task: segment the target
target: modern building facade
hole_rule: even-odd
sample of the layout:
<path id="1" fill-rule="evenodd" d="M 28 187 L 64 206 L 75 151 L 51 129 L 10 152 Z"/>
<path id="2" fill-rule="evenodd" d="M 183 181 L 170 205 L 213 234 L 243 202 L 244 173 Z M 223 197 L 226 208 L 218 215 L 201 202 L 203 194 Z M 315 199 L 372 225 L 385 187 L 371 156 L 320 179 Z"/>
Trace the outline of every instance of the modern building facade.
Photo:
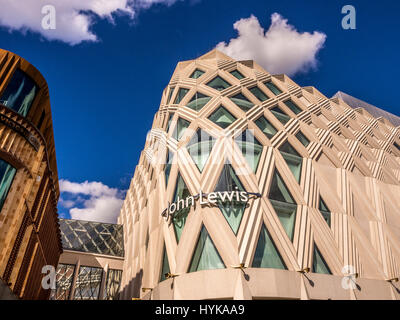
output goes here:
<path id="1" fill-rule="evenodd" d="M 26 299 L 47 299 L 50 291 L 42 288 L 42 267 L 46 265 L 56 266 L 62 250 L 57 211 L 57 202 L 59 195 L 59 190 L 49 91 L 45 80 L 38 70 L 22 58 L 10 52 L 0 49 L 0 238 L 0 286 L 10 294 L 2 296 Z"/>
<path id="2" fill-rule="evenodd" d="M 65 219 L 60 219 L 60 224 L 63 248 L 63 252 L 60 258 L 57 269 L 56 284 L 56 289 L 52 291 L 50 299 L 55 300 L 114 300 L 119 299 L 119 295 L 122 273 L 124 255 L 123 232 L 123 228 L 121 225 Z"/>
<path id="3" fill-rule="evenodd" d="M 119 217 L 119 223 L 124 225 L 126 250 L 121 287 L 121 299 L 399 299 L 400 247 L 400 127 L 384 117 L 376 118 L 362 107 L 354 109 L 339 97 L 327 98 L 314 87 L 300 87 L 285 75 L 271 75 L 254 61 L 237 61 L 215 50 L 197 59 L 178 63 L 170 82 L 162 94 L 161 103 L 134 174 Z"/>

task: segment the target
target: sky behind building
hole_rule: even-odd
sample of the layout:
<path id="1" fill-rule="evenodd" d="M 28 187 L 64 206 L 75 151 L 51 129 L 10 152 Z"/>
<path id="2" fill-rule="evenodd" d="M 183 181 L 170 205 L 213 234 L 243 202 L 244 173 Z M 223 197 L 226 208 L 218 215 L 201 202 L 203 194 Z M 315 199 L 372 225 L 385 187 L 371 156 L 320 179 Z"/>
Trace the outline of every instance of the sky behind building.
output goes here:
<path id="1" fill-rule="evenodd" d="M 204 0 L 176 1 L 170 0 L 46 1 L 17 2 L 13 0 L 0 0 L 0 47 L 20 55 L 38 68 L 48 82 L 52 107 L 57 159 L 62 194 L 59 209 L 62 216 L 90 220 L 110 221 L 116 218 L 124 191 L 128 186 L 154 116 L 158 109 L 162 91 L 168 83 L 178 61 L 193 59 L 216 47 L 235 58 L 254 59 L 272 73 L 286 72 L 301 86 L 313 85 L 328 97 L 340 90 L 393 113 L 399 115 L 397 92 L 394 86 L 400 70 L 397 60 L 400 45 L 397 40 L 400 23 L 397 17 L 400 3 L 385 0 L 377 2 L 357 1 L 346 2 L 336 1 L 292 1 L 284 0 L 277 2 Z M 40 26 L 42 5 L 56 3 L 56 7 L 59 21 L 57 29 L 44 32 Z M 356 30 L 343 30 L 341 9 L 346 4 L 352 4 L 356 10 Z"/>

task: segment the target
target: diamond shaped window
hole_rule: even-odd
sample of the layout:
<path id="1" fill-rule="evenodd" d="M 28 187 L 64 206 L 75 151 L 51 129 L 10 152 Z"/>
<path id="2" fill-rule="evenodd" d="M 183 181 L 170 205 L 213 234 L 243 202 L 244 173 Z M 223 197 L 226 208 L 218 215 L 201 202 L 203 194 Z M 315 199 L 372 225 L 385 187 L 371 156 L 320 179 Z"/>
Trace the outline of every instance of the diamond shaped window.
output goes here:
<path id="1" fill-rule="evenodd" d="M 166 276 L 169 272 L 170 274 L 170 268 L 167 253 L 165 246 L 164 244 L 163 254 L 162 263 L 162 264 L 160 276 L 160 282 L 166 280 Z"/>
<path id="2" fill-rule="evenodd" d="M 241 150 L 243 155 L 251 168 L 254 172 L 256 172 L 260 158 L 263 148 L 262 144 L 254 137 L 250 130 L 245 130 L 242 134 L 238 136 L 235 140 Z"/>
<path id="3" fill-rule="evenodd" d="M 207 83 L 207 85 L 211 87 L 216 90 L 221 91 L 225 89 L 230 87 L 231 86 L 229 83 L 219 76 L 218 76 L 214 78 L 214 79 Z"/>
<path id="4" fill-rule="evenodd" d="M 276 95 L 278 95 L 283 92 L 275 85 L 275 84 L 270 81 L 269 82 L 265 82 L 264 85 L 272 92 Z"/>
<path id="5" fill-rule="evenodd" d="M 211 99 L 211 97 L 205 95 L 199 92 L 196 92 L 192 98 L 186 106 L 196 111 L 200 111 Z"/>
<path id="6" fill-rule="evenodd" d="M 241 79 L 246 78 L 237 70 L 233 70 L 235 71 L 230 72 L 233 76 L 240 80 Z"/>
<path id="7" fill-rule="evenodd" d="M 293 238 L 295 222 L 297 206 L 291 194 L 277 170 L 275 169 L 269 193 L 269 198 L 274 209 L 280 220 L 285 231 L 290 239 L 292 240 Z"/>
<path id="8" fill-rule="evenodd" d="M 189 89 L 184 88 L 180 88 L 177 94 L 175 99 L 174 104 L 179 104 L 183 99 L 189 91 Z"/>
<path id="9" fill-rule="evenodd" d="M 172 96 L 174 91 L 175 87 L 170 87 L 169 91 L 169 95 L 167 103 L 170 103 L 171 99 Z"/>
<path id="10" fill-rule="evenodd" d="M 323 200 L 321 196 L 320 198 L 319 201 L 319 210 L 321 213 L 324 219 L 327 223 L 330 227 L 331 225 L 331 213 L 327 206 Z"/>
<path id="11" fill-rule="evenodd" d="M 169 177 L 170 171 L 172 166 L 173 154 L 169 149 L 168 151 L 166 160 L 166 164 L 164 170 L 166 183 L 166 187 L 168 184 Z"/>
<path id="12" fill-rule="evenodd" d="M 302 158 L 296 150 L 286 141 L 279 149 L 279 152 L 280 150 L 282 156 L 286 162 L 289 168 L 292 172 L 294 176 L 298 183 L 300 182 L 301 173 L 302 165 Z"/>
<path id="13" fill-rule="evenodd" d="M 173 218 L 173 223 L 177 242 L 179 242 L 188 214 L 190 210 L 190 207 L 185 207 L 187 208 L 181 209 L 176 211 Z M 176 203 L 180 200 L 184 200 L 191 195 L 190 194 L 190 193 L 185 182 L 179 172 L 178 174 L 177 181 L 176 183 L 174 195 L 174 203 Z"/>
<path id="14" fill-rule="evenodd" d="M 284 102 L 285 104 L 293 113 L 298 114 L 303 111 L 301 110 L 303 109 L 300 109 L 292 100 L 288 100 Z"/>
<path id="15" fill-rule="evenodd" d="M 267 95 L 256 86 L 249 89 L 249 90 L 258 100 L 262 102 L 267 100 L 270 98 Z"/>
<path id="16" fill-rule="evenodd" d="M 209 116 L 209 120 L 210 120 L 219 126 L 224 129 L 226 128 L 233 123 L 236 119 L 227 109 L 222 106 L 221 106 L 216 110 Z"/>
<path id="17" fill-rule="evenodd" d="M 225 218 L 235 234 L 237 234 L 243 215 L 246 205 L 245 203 L 236 201 L 236 199 L 232 198 L 228 199 L 226 196 L 224 200 L 218 200 L 218 205 Z M 233 168 L 230 164 L 225 164 L 222 171 L 216 187 L 214 192 L 237 191 L 245 191 L 243 186 L 235 172 Z"/>
<path id="18" fill-rule="evenodd" d="M 284 125 L 290 120 L 290 118 L 287 114 L 282 111 L 282 109 L 277 106 L 271 109 L 270 110 L 279 121 Z"/>
<path id="19" fill-rule="evenodd" d="M 168 132 L 174 115 L 174 113 L 170 113 L 170 115 L 168 119 L 167 126 L 167 127 L 166 131 Z"/>
<path id="20" fill-rule="evenodd" d="M 205 72 L 199 69 L 197 69 L 191 74 L 190 78 L 197 79 L 202 76 Z"/>
<path id="21" fill-rule="evenodd" d="M 240 93 L 230 98 L 237 106 L 245 112 L 246 112 L 251 109 L 254 105 L 254 104 L 249 101 L 242 93 Z"/>
<path id="22" fill-rule="evenodd" d="M 189 154 L 198 168 L 201 173 L 207 161 L 212 149 L 215 142 L 215 139 L 206 132 L 200 129 L 198 129 L 196 133 L 195 133 L 190 141 L 187 146 L 187 149 Z"/>
<path id="23" fill-rule="evenodd" d="M 313 260 L 312 267 L 312 271 L 313 273 L 328 274 L 332 274 L 327 264 L 324 259 L 315 243 L 314 244 Z"/>
<path id="24" fill-rule="evenodd" d="M 287 269 L 287 268 L 280 255 L 268 231 L 264 224 L 261 229 L 253 260 L 252 267 L 257 268 L 268 268 L 283 269 Z"/>
<path id="25" fill-rule="evenodd" d="M 188 272 L 194 272 L 203 270 L 220 269 L 226 268 L 208 232 L 203 224 L 196 246 L 190 265 Z"/>
<path id="26" fill-rule="evenodd" d="M 297 131 L 299 132 L 295 135 L 298 140 L 305 146 L 303 147 L 307 147 L 308 146 L 310 142 L 301 131 Z"/>
<path id="27" fill-rule="evenodd" d="M 255 122 L 255 123 L 266 136 L 270 139 L 274 136 L 277 132 L 276 128 L 263 116 L 260 116 Z"/>
<path id="28" fill-rule="evenodd" d="M 183 135 L 186 129 L 189 127 L 190 123 L 190 122 L 182 118 L 179 118 L 177 122 L 177 124 L 173 134 L 172 137 L 176 139 L 176 140 L 180 140 L 180 139 Z"/>

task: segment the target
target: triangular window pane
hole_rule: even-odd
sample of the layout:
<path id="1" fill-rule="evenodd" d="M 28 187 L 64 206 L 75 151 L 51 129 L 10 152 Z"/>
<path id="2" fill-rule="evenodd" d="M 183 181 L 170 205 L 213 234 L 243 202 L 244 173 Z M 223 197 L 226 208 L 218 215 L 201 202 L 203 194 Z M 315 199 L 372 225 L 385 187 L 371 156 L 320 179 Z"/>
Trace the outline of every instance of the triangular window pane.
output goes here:
<path id="1" fill-rule="evenodd" d="M 320 252 L 315 243 L 314 244 L 314 249 L 313 258 L 312 271 L 313 273 L 328 274 L 332 274 L 328 266 Z"/>
<path id="2" fill-rule="evenodd" d="M 277 132 L 276 128 L 263 116 L 260 116 L 255 122 L 255 123 L 270 140 Z"/>
<path id="3" fill-rule="evenodd" d="M 170 103 L 171 98 L 173 94 L 175 87 L 170 87 L 169 95 L 167 103 Z"/>
<path id="4" fill-rule="evenodd" d="M 297 205 L 292 204 L 273 200 L 270 200 L 271 203 L 284 229 L 290 240 L 293 241 L 294 229 L 296 217 Z"/>
<path id="5" fill-rule="evenodd" d="M 225 197 L 224 201 L 220 199 L 218 201 L 218 205 L 225 218 L 235 234 L 237 234 L 243 215 L 246 205 L 245 203 L 236 201 L 236 198 L 229 198 Z M 215 192 L 236 191 L 245 191 L 243 186 L 235 172 L 233 168 L 230 164 L 225 164 L 222 171 L 218 182 L 216 187 Z"/>
<path id="6" fill-rule="evenodd" d="M 298 113 L 302 112 L 302 108 L 301 110 L 292 100 L 288 100 L 284 102 L 287 107 L 293 112 L 296 114 L 300 114 Z"/>
<path id="7" fill-rule="evenodd" d="M 190 266 L 188 272 L 194 272 L 203 270 L 220 269 L 226 268 L 214 244 L 205 227 L 203 225 L 198 240 Z"/>
<path id="8" fill-rule="evenodd" d="M 177 124 L 172 137 L 176 139 L 176 140 L 180 140 L 180 139 L 183 135 L 184 131 L 189 127 L 190 123 L 190 122 L 184 119 L 180 118 L 178 118 Z"/>
<path id="9" fill-rule="evenodd" d="M 205 95 L 199 92 L 196 92 L 192 98 L 186 106 L 196 111 L 200 111 L 211 99 L 211 97 Z"/>
<path id="10" fill-rule="evenodd" d="M 240 80 L 241 79 L 245 78 L 244 77 L 238 70 L 233 70 L 235 71 L 230 72 L 233 76 Z"/>
<path id="11" fill-rule="evenodd" d="M 168 132 L 174 115 L 174 113 L 170 113 L 170 115 L 167 123 L 167 127 L 166 131 Z"/>
<path id="12" fill-rule="evenodd" d="M 172 166 L 173 154 L 172 152 L 168 150 L 166 161 L 166 164 L 164 169 L 166 182 L 166 186 L 167 188 L 169 177 L 170 171 Z"/>
<path id="13" fill-rule="evenodd" d="M 322 198 L 320 196 L 319 205 L 319 210 L 321 213 L 324 219 L 327 223 L 330 227 L 331 225 L 331 213 L 329 209 L 326 205 Z"/>
<path id="14" fill-rule="evenodd" d="M 276 95 L 278 95 L 283 92 L 273 83 L 269 81 L 270 82 L 265 82 L 264 85 L 266 85 L 268 89 Z"/>
<path id="15" fill-rule="evenodd" d="M 190 78 L 197 79 L 202 76 L 205 72 L 199 69 L 196 69 L 192 74 L 190 77 Z"/>
<path id="16" fill-rule="evenodd" d="M 253 172 L 256 172 L 262 151 L 263 147 L 259 141 L 253 135 L 250 130 L 245 130 L 242 134 L 235 139 L 238 145 L 241 150 L 243 155 L 251 168 L 252 168 Z"/>
<path id="17" fill-rule="evenodd" d="M 193 135 L 193 136 L 187 146 L 188 152 L 201 173 L 214 145 L 215 139 L 206 132 L 200 129 Z"/>
<path id="18" fill-rule="evenodd" d="M 221 91 L 231 86 L 229 83 L 219 76 L 218 76 L 212 80 L 211 81 L 207 83 L 207 85 L 219 91 Z"/>
<path id="19" fill-rule="evenodd" d="M 219 108 L 210 115 L 209 120 L 210 120 L 219 126 L 224 129 L 226 128 L 233 123 L 236 119 L 227 109 L 222 106 L 219 107 Z"/>
<path id="20" fill-rule="evenodd" d="M 264 224 L 261 229 L 260 234 L 255 252 L 254 257 L 252 264 L 252 267 L 257 268 L 268 268 L 283 269 L 287 269 L 287 268 L 278 251 L 268 231 Z"/>
<path id="21" fill-rule="evenodd" d="M 297 131 L 299 132 L 295 135 L 298 140 L 305 146 L 303 147 L 307 147 L 308 146 L 310 142 L 301 131 Z"/>
<path id="22" fill-rule="evenodd" d="M 286 114 L 278 107 L 275 107 L 269 110 L 274 114 L 274 115 L 282 124 L 286 124 L 290 119 L 290 117 Z"/>
<path id="23" fill-rule="evenodd" d="M 279 149 L 290 170 L 291 170 L 294 176 L 298 183 L 300 182 L 302 163 L 302 158 L 294 148 L 286 141 Z"/>
<path id="24" fill-rule="evenodd" d="M 251 109 L 254 105 L 254 104 L 249 101 L 242 93 L 240 93 L 230 98 L 235 104 L 245 112 L 246 112 Z"/>
<path id="25" fill-rule="evenodd" d="M 185 96 L 189 91 L 189 89 L 184 88 L 180 88 L 174 102 L 174 104 L 179 104 Z"/>
<path id="26" fill-rule="evenodd" d="M 177 242 L 179 242 L 182 233 L 188 214 L 190 210 L 190 207 L 185 207 L 187 208 L 181 209 L 176 211 L 173 218 L 173 223 Z M 184 200 L 191 195 L 188 188 L 180 173 L 178 173 L 178 174 L 174 195 L 174 203 L 178 203 L 179 200 Z"/>
<path id="27" fill-rule="evenodd" d="M 161 270 L 160 279 L 160 283 L 161 282 L 165 280 L 166 280 L 166 274 L 170 273 L 170 268 L 167 253 L 165 246 L 164 244 L 163 255 L 162 266 Z"/>
<path id="28" fill-rule="evenodd" d="M 249 89 L 249 90 L 258 100 L 262 102 L 270 98 L 262 91 L 256 86 Z"/>
<path id="29" fill-rule="evenodd" d="M 277 170 L 275 169 L 269 193 L 269 197 L 270 199 L 293 204 L 296 204 L 293 198 Z"/>

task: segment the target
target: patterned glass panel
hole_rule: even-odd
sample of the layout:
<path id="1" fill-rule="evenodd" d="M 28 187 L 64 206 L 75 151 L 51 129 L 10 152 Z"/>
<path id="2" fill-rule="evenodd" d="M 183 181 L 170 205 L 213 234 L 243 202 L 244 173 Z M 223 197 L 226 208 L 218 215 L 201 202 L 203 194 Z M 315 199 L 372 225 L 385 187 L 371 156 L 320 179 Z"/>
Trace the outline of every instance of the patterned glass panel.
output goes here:
<path id="1" fill-rule="evenodd" d="M 245 78 L 244 77 L 238 70 L 233 70 L 235 71 L 230 72 L 233 76 L 240 80 L 241 79 Z"/>
<path id="2" fill-rule="evenodd" d="M 167 253 L 165 246 L 164 244 L 163 256 L 162 265 L 160 275 L 160 282 L 165 281 L 167 277 L 166 276 L 169 272 L 170 274 L 170 268 Z"/>
<path id="3" fill-rule="evenodd" d="M 191 157 L 198 168 L 200 172 L 202 172 L 208 158 L 215 142 L 215 139 L 203 130 L 199 129 L 193 136 L 187 146 L 187 149 Z"/>
<path id="4" fill-rule="evenodd" d="M 186 106 L 196 111 L 200 111 L 211 99 L 211 97 L 205 95 L 199 92 L 196 92 L 192 98 Z"/>
<path id="5" fill-rule="evenodd" d="M 16 173 L 16 169 L 4 160 L 0 159 L 0 212 L 2 208 L 6 199 Z"/>
<path id="6" fill-rule="evenodd" d="M 222 106 L 221 106 L 210 115 L 209 120 L 210 120 L 219 126 L 224 129 L 226 128 L 233 123 L 236 119 L 227 109 Z"/>
<path id="7" fill-rule="evenodd" d="M 245 112 L 246 112 L 251 109 L 254 105 L 254 104 L 249 101 L 242 93 L 240 93 L 230 98 L 237 106 Z"/>
<path id="8" fill-rule="evenodd" d="M 321 213 L 324 219 L 327 223 L 330 227 L 331 225 L 331 213 L 329 209 L 326 205 L 322 198 L 320 196 L 319 205 L 319 210 Z"/>
<path id="9" fill-rule="evenodd" d="M 108 269 L 106 281 L 106 285 L 104 289 L 105 290 L 104 295 L 104 299 L 107 300 L 118 300 L 119 298 L 119 294 L 122 277 L 122 270 L 110 269 Z"/>
<path id="10" fill-rule="evenodd" d="M 229 83 L 219 76 L 218 76 L 212 80 L 211 81 L 207 83 L 207 85 L 219 91 L 221 91 L 231 86 Z"/>
<path id="11" fill-rule="evenodd" d="M 286 141 L 279 149 L 281 153 L 282 156 L 286 162 L 289 168 L 292 172 L 294 176 L 298 183 L 300 182 L 302 163 L 302 158 L 296 150 Z"/>
<path id="12" fill-rule="evenodd" d="M 278 95 L 283 92 L 275 85 L 275 84 L 270 81 L 269 82 L 265 82 L 264 85 L 272 92 L 276 95 Z"/>
<path id="13" fill-rule="evenodd" d="M 197 79 L 202 76 L 205 72 L 199 69 L 196 69 L 192 74 L 190 77 L 190 78 Z"/>
<path id="14" fill-rule="evenodd" d="M 313 256 L 312 271 L 313 273 L 330 274 L 332 274 L 329 268 L 319 250 L 315 243 L 314 244 L 314 251 Z"/>
<path id="15" fill-rule="evenodd" d="M 51 291 L 50 300 L 70 300 L 70 294 L 73 280 L 75 271 L 75 265 L 59 264 L 57 268 L 56 275 L 56 289 Z"/>
<path id="16" fill-rule="evenodd" d="M 176 211 L 174 215 L 173 222 L 176 238 L 177 242 L 179 242 L 188 215 L 190 211 L 190 207 L 186 207 L 188 208 L 181 209 Z M 190 196 L 190 193 L 185 182 L 179 172 L 177 179 L 174 196 L 174 203 L 178 203 L 179 200 L 183 200 Z"/>
<path id="17" fill-rule="evenodd" d="M 241 150 L 243 155 L 251 168 L 254 172 L 256 172 L 262 151 L 263 147 L 259 141 L 253 135 L 250 130 L 245 130 L 242 134 L 235 139 L 238 145 Z"/>
<path id="18" fill-rule="evenodd" d="M 263 116 L 260 116 L 255 122 L 256 124 L 269 139 L 271 139 L 277 132 L 276 128 Z"/>
<path id="19" fill-rule="evenodd" d="M 103 269 L 94 267 L 81 266 L 79 272 L 76 282 L 75 289 L 75 293 L 74 300 L 98 300 L 101 286 Z"/>

